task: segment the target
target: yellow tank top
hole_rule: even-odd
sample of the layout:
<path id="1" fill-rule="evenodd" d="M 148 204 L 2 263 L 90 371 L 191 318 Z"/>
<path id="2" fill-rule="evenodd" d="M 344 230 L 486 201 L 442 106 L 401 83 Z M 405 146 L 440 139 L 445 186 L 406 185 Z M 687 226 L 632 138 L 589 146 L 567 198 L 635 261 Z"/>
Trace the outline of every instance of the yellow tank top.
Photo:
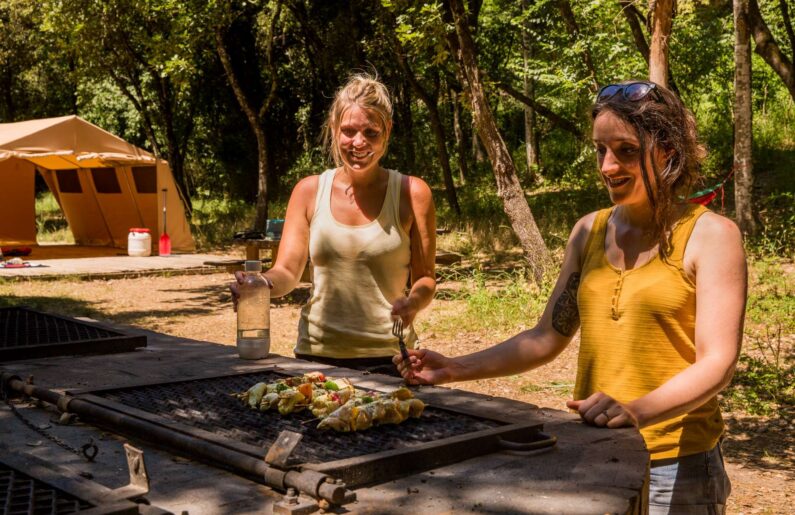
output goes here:
<path id="1" fill-rule="evenodd" d="M 397 298 L 404 295 L 410 271 L 410 240 L 400 223 L 399 211 L 402 174 L 390 169 L 386 194 L 379 216 L 369 223 L 352 227 L 338 222 L 331 213 L 331 191 L 335 170 L 324 171 L 319 178 L 314 212 L 310 225 L 309 254 L 313 269 L 313 283 L 310 298 L 301 310 L 295 353 L 334 358 L 361 358 L 390 357 L 400 352 L 397 340 L 392 334 L 391 306 Z M 415 346 L 416 336 L 412 326 L 405 333 L 406 344 L 411 348 Z"/>
<path id="2" fill-rule="evenodd" d="M 624 272 L 608 263 L 605 253 L 605 238 L 608 219 L 614 208 L 599 211 L 589 236 L 582 264 L 578 300 L 581 323 L 581 338 L 574 398 L 583 399 L 600 390 L 623 403 L 639 398 L 654 390 L 695 361 L 695 333 L 696 293 L 695 286 L 684 271 L 683 260 L 685 248 L 696 221 L 707 209 L 699 205 L 690 205 L 673 229 L 671 255 L 664 260 L 657 255 L 644 265 Z M 689 413 L 643 428 L 641 432 L 653 460 L 689 455 L 709 450 L 716 445 L 723 431 L 723 423 L 716 396 L 703 405 Z"/>

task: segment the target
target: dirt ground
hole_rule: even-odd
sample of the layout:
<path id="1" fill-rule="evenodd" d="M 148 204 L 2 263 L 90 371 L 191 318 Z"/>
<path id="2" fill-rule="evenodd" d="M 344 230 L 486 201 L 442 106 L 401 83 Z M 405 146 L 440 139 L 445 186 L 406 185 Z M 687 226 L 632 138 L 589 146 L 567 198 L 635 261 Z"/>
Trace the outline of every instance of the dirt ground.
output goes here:
<path id="1" fill-rule="evenodd" d="M 135 326 L 183 337 L 234 345 L 235 319 L 227 286 L 231 278 L 230 274 L 220 273 L 209 275 L 154 277 L 81 282 L 68 281 L 0 283 L 0 296 L 16 297 L 10 302 L 75 316 L 86 316 L 115 323 Z M 772 420 L 735 413 L 725 413 L 728 427 L 724 448 L 728 471 L 733 487 L 728 506 L 728 514 L 764 514 L 795 513 L 795 491 L 791 482 L 795 477 L 795 421 L 784 417 Z M 576 340 L 557 360 L 541 368 L 518 376 L 450 385 L 454 387 L 491 395 L 508 397 L 545 407 L 564 409 L 574 383 L 578 345 Z M 462 301 L 437 299 L 419 318 L 417 324 L 423 346 L 448 354 L 456 355 L 480 349 L 511 335 L 497 334 L 488 328 L 473 332 L 439 331 L 440 321 L 462 310 Z M 307 294 L 305 289 L 296 292 L 288 299 L 274 303 L 271 312 L 272 351 L 284 355 L 292 355 L 300 304 Z M 526 327 L 534 321 L 519 321 Z M 455 288 L 446 282 L 443 288 Z"/>

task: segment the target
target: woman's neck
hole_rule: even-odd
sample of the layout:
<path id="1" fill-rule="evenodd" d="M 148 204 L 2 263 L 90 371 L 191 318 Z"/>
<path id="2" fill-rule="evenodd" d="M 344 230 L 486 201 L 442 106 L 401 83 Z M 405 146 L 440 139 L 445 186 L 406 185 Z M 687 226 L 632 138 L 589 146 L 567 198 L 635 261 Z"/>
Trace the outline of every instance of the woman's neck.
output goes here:
<path id="1" fill-rule="evenodd" d="M 650 205 L 646 204 L 642 205 L 618 205 L 614 210 L 614 221 L 633 229 L 645 232 L 652 230 L 654 225 L 653 211 Z"/>
<path id="2" fill-rule="evenodd" d="M 343 165 L 338 171 L 338 175 L 346 184 L 356 188 L 369 188 L 374 186 L 380 182 L 386 174 L 386 170 L 380 167 L 377 163 L 374 167 L 366 170 L 353 170 Z"/>

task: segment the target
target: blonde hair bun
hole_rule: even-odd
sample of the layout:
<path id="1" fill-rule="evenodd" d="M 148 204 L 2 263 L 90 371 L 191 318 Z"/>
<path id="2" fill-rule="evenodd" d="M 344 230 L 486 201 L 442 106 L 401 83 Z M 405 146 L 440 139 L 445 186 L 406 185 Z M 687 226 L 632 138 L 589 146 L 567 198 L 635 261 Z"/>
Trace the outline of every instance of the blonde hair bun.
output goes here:
<path id="1" fill-rule="evenodd" d="M 375 114 L 381 129 L 384 133 L 386 138 L 384 152 L 386 152 L 392 119 L 392 103 L 388 89 L 376 76 L 366 73 L 357 73 L 350 76 L 346 83 L 337 91 L 329 111 L 323 131 L 323 136 L 331 156 L 336 166 L 342 166 L 342 158 L 337 144 L 339 130 L 343 115 L 353 104 L 371 113 Z"/>

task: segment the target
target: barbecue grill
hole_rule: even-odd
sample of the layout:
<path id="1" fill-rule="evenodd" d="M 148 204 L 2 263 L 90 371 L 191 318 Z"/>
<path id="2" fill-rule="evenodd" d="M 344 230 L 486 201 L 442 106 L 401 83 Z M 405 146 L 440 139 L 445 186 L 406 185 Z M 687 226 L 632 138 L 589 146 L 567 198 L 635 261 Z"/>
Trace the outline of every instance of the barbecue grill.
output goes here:
<path id="1" fill-rule="evenodd" d="M 30 455 L 13 453 L 0 444 L 0 509 L 0 515 L 63 515 L 79 512 L 96 515 L 125 514 L 135 514 L 160 515 L 170 513 L 154 506 L 136 504 L 128 499 L 140 497 L 148 491 L 148 486 L 130 484 L 125 487 L 113 490 L 78 475 L 75 471 L 57 466 Z M 126 445 L 128 457 L 143 463 L 143 453 L 138 450 Z M 131 471 L 131 480 L 146 483 L 140 476 L 146 472 L 140 467 L 137 471 Z"/>
<path id="2" fill-rule="evenodd" d="M 78 416 L 84 424 L 58 433 L 69 445 L 78 447 L 90 437 L 103 439 L 101 429 L 152 444 L 145 447 L 153 460 L 153 487 L 147 498 L 178 513 L 192 507 L 204 512 L 250 512 L 274 509 L 274 513 L 295 513 L 341 504 L 352 512 L 389 513 L 487 512 L 582 513 L 642 513 L 648 455 L 638 432 L 632 429 L 604 431 L 581 423 L 573 416 L 553 410 L 541 410 L 513 400 L 435 387 L 421 387 L 414 394 L 429 406 L 419 422 L 427 425 L 380 426 L 354 435 L 331 433 L 316 434 L 316 422 L 299 423 L 310 415 L 301 413 L 282 418 L 277 412 L 255 413 L 229 394 L 244 391 L 255 382 L 320 370 L 337 377 L 348 377 L 360 388 L 387 392 L 400 385 L 397 379 L 325 367 L 278 356 L 254 363 L 239 361 L 233 348 L 149 333 L 153 351 L 75 358 L 66 365 L 63 358 L 18 363 L 1 369 L 0 380 L 9 395 L 25 394 Z M 71 465 L 76 459 L 63 452 L 51 453 L 41 448 L 29 449 L 26 427 L 6 410 L 0 410 L 0 440 L 23 452 L 45 455 L 52 464 Z M 539 421 L 565 444 L 545 453 L 530 451 L 541 427 Z M 437 416 L 463 419 L 464 430 L 436 433 L 432 423 Z M 83 467 L 108 483 L 115 480 L 106 466 L 115 460 L 103 454 L 104 459 Z M 354 452 L 322 449 L 323 441 L 308 444 L 320 438 L 349 438 Z M 255 416 L 257 425 L 249 436 L 239 417 Z M 396 430 L 406 438 L 390 443 L 384 430 Z M 490 453 L 511 446 L 508 442 L 521 442 L 519 451 Z M 302 437 L 284 440 L 281 432 Z M 190 458 L 193 463 L 173 458 L 177 454 Z M 351 493 L 356 495 L 357 503 L 350 506 Z"/>
<path id="3" fill-rule="evenodd" d="M 136 348 L 146 346 L 146 336 L 140 335 L 131 336 L 116 330 L 112 330 L 95 323 L 91 323 L 20 307 L 0 308 L 0 361 L 4 361 L 79 354 L 99 354 L 130 351 Z"/>
<path id="4" fill-rule="evenodd" d="M 225 448 L 261 461 L 284 431 L 300 435 L 301 441 L 290 453 L 289 467 L 321 472 L 342 480 L 349 488 L 376 483 L 509 447 L 516 442 L 534 449 L 540 440 L 551 445 L 554 441 L 541 434 L 542 424 L 473 415 L 458 407 L 452 408 L 441 405 L 428 405 L 419 419 L 410 419 L 399 425 L 382 425 L 361 432 L 341 433 L 317 430 L 317 422 L 308 410 L 283 417 L 274 412 L 262 412 L 248 408 L 231 394 L 242 391 L 259 382 L 272 382 L 295 374 L 273 367 L 253 372 L 224 376 L 214 376 L 182 381 L 138 385 L 98 390 L 69 392 L 78 399 L 120 414 L 193 437 L 208 444 Z M 217 465 L 230 468 L 230 464 L 210 459 Z M 202 459 L 193 452 L 187 452 L 188 457 Z M 139 438 L 147 438 L 147 434 L 134 434 Z"/>

